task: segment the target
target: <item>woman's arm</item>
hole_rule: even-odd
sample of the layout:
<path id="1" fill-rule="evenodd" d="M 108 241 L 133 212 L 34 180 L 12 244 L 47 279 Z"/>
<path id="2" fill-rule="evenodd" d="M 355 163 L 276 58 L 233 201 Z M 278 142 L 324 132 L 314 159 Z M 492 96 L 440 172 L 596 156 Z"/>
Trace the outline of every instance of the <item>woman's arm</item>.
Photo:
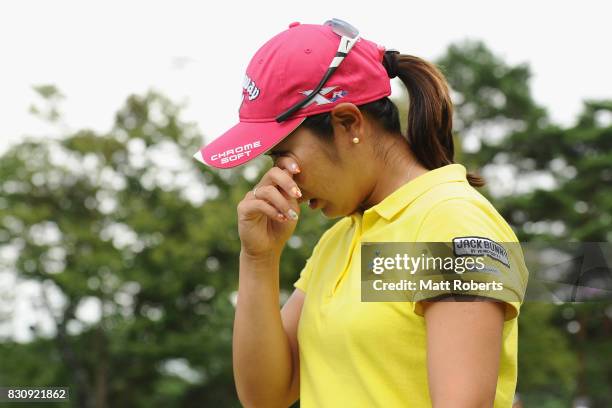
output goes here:
<path id="1" fill-rule="evenodd" d="M 494 402 L 498 375 L 504 316 L 504 303 L 489 301 L 438 301 L 436 302 L 423 302 L 423 308 L 427 329 L 427 354 L 429 390 L 433 408 L 468 408 L 492 407 Z"/>
<path id="2" fill-rule="evenodd" d="M 297 341 L 297 328 L 305 295 L 296 289 L 280 311 L 278 304 L 279 292 L 278 259 L 264 260 L 253 260 L 241 253 L 238 299 L 234 324 L 233 343 L 233 364 L 236 387 L 240 401 L 246 407 L 288 407 L 299 398 L 299 361 Z"/>
<path id="3" fill-rule="evenodd" d="M 254 190 L 247 192 L 237 208 L 239 233 L 241 244 L 238 293 L 232 342 L 234 378 L 239 399 L 245 407 L 287 407 L 297 398 L 299 382 L 296 372 L 300 368 L 295 355 L 297 349 L 295 332 L 303 301 L 303 294 L 292 295 L 281 313 L 279 309 L 279 261 L 285 244 L 295 229 L 300 208 L 296 199 L 302 196 L 292 176 L 300 170 L 290 166 L 285 169 L 273 167 L 266 172 Z"/>

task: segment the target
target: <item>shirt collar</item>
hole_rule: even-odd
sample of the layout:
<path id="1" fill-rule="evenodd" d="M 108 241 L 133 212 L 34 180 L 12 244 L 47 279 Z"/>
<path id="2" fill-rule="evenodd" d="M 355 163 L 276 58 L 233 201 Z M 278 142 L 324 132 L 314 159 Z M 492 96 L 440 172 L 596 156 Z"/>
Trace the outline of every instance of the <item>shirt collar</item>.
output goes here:
<path id="1" fill-rule="evenodd" d="M 371 212 L 375 212 L 382 217 L 389 220 L 406 207 L 421 195 L 435 186 L 438 185 L 451 182 L 467 182 L 466 175 L 466 170 L 464 166 L 460 164 L 451 164 L 431 170 L 419 176 L 403 185 L 386 197 L 380 202 L 365 211 L 364 216 Z"/>

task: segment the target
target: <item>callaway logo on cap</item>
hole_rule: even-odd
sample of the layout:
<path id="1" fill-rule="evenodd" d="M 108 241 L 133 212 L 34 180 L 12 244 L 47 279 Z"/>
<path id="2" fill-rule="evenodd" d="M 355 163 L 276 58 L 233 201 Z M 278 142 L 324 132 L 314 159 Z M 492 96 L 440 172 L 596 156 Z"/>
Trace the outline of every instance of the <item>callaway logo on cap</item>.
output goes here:
<path id="1" fill-rule="evenodd" d="M 239 112 L 239 123 L 198 151 L 194 157 L 204 164 L 218 168 L 231 168 L 245 163 L 266 152 L 279 143 L 301 124 L 307 116 L 329 111 L 338 103 L 349 102 L 360 105 L 391 95 L 390 81 L 382 62 L 385 49 L 370 41 L 361 38 L 356 30 L 340 33 L 337 27 L 338 23 L 350 25 L 335 19 L 322 25 L 292 23 L 288 29 L 273 37 L 258 50 L 249 63 L 242 87 L 242 101 Z"/>

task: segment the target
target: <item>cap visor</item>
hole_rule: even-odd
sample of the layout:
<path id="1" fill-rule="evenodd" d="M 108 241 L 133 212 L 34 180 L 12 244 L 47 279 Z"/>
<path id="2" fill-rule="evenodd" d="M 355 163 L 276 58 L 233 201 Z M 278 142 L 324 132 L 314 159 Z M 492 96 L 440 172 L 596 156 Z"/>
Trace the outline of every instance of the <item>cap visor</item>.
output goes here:
<path id="1" fill-rule="evenodd" d="M 299 118 L 289 119 L 280 123 L 275 121 L 269 122 L 241 122 L 236 125 L 207 145 L 201 148 L 193 157 L 206 165 L 222 169 L 239 166 L 259 156 L 269 150 L 281 141 L 297 128 L 305 120 L 304 116 Z"/>

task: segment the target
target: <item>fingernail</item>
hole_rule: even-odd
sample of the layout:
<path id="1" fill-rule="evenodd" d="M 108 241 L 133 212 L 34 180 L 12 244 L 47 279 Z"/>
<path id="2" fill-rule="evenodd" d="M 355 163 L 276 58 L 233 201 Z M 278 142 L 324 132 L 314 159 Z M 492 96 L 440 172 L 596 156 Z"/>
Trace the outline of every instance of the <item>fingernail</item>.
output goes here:
<path id="1" fill-rule="evenodd" d="M 293 220 L 297 220 L 298 219 L 298 215 L 297 214 L 293 209 L 289 209 L 288 212 L 289 217 L 293 219 Z"/>
<path id="2" fill-rule="evenodd" d="M 292 189 L 292 191 L 293 195 L 299 198 L 300 197 L 302 197 L 302 194 L 298 187 L 294 186 Z"/>
<path id="3" fill-rule="evenodd" d="M 293 172 L 298 173 L 302 172 L 301 171 L 296 163 L 292 163 L 290 166 Z"/>

